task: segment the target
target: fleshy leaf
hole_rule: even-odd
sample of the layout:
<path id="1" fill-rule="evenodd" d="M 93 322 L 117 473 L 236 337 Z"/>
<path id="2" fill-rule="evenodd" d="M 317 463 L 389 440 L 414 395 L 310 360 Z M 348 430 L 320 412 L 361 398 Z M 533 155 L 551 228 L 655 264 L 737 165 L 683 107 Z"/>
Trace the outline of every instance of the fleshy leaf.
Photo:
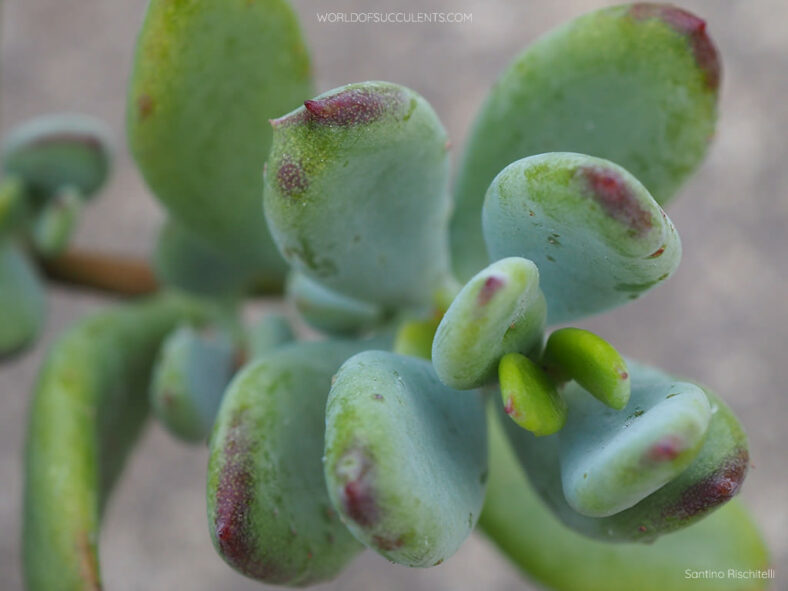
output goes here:
<path id="1" fill-rule="evenodd" d="M 312 327 L 325 333 L 339 335 L 352 335 L 362 333 L 380 324 L 387 316 L 383 308 L 378 305 L 338 293 L 300 273 L 295 272 L 290 275 L 287 285 L 288 296 L 306 322 Z"/>
<path id="2" fill-rule="evenodd" d="M 589 331 L 575 328 L 564 328 L 553 332 L 547 340 L 542 357 L 542 363 L 553 373 L 565 379 L 573 379 L 601 402 L 619 411 L 626 406 L 630 396 L 630 380 L 626 363 L 617 350 L 605 340 Z"/>
<path id="3" fill-rule="evenodd" d="M 127 105 L 127 128 L 132 153 L 149 187 L 174 218 L 219 252 L 233 255 L 235 264 L 262 273 L 281 284 L 286 268 L 271 240 L 260 205 L 263 166 L 272 142 L 268 119 L 292 108 L 312 94 L 309 58 L 296 15 L 287 0 L 193 0 L 173 3 L 168 0 L 151 0 L 138 40 Z"/>
<path id="4" fill-rule="evenodd" d="M 258 322 L 246 331 L 246 344 L 247 356 L 253 359 L 269 353 L 282 346 L 295 340 L 295 335 L 288 319 L 283 315 L 279 314 L 269 313 Z"/>
<path id="5" fill-rule="evenodd" d="M 6 174 L 21 179 L 33 200 L 39 205 L 68 186 L 86 198 L 94 194 L 106 181 L 111 165 L 111 155 L 109 133 L 101 122 L 91 117 L 74 114 L 58 114 L 39 117 L 26 122 L 15 128 L 3 142 L 3 167 Z"/>
<path id="6" fill-rule="evenodd" d="M 194 232 L 171 218 L 164 225 L 159 234 L 153 257 L 153 263 L 156 276 L 162 283 L 196 295 L 216 297 L 220 296 L 237 297 L 248 287 L 251 280 L 250 269 L 237 261 L 232 257 L 213 247 Z M 269 287 L 281 287 L 283 281 L 281 275 L 279 278 L 268 276 Z"/>
<path id="7" fill-rule="evenodd" d="M 208 475 L 208 513 L 212 540 L 221 557 L 235 569 L 247 576 L 267 583 L 302 586 L 333 578 L 362 548 L 344 526 L 331 507 L 321 465 L 325 425 L 325 403 L 334 373 L 345 359 L 370 345 L 363 341 L 328 341 L 316 343 L 296 343 L 264 355 L 246 366 L 231 383 L 224 397 L 211 439 Z"/>
<path id="8" fill-rule="evenodd" d="M 689 466 L 703 445 L 711 418 L 711 407 L 703 389 L 686 382 L 656 382 L 649 384 L 640 382 L 633 395 L 637 405 L 618 412 L 587 398 L 587 393 L 580 387 L 568 387 L 564 394 L 571 409 L 570 417 L 560 436 L 560 459 L 563 490 L 568 504 L 579 513 L 592 517 L 606 517 L 628 509 L 675 478 Z"/>
<path id="9" fill-rule="evenodd" d="M 0 242 L 0 309 L 2 316 L 0 323 L 0 358 L 16 353 L 33 342 L 41 331 L 46 318 L 46 304 L 44 288 L 36 270 L 16 246 L 8 242 Z"/>
<path id="10" fill-rule="evenodd" d="M 720 69 L 718 53 L 706 31 L 704 21 L 676 6 L 653 4 L 633 4 L 606 8 L 581 16 L 542 37 L 517 57 L 496 82 L 477 116 L 456 184 L 452 239 L 453 262 L 460 279 L 465 280 L 487 264 L 478 218 L 487 187 L 499 171 L 517 159 L 547 152 L 578 152 L 614 161 L 634 174 L 663 205 L 701 162 L 714 131 Z"/>
<path id="11" fill-rule="evenodd" d="M 549 303 L 548 318 L 549 323 L 562 323 L 626 303 L 667 278 L 677 268 L 681 254 L 680 240 L 673 225 L 643 185 L 627 171 L 611 162 L 580 154 L 564 153 L 547 153 L 519 160 L 506 167 L 491 184 L 486 197 L 482 216 L 485 238 L 492 260 L 514 256 L 526 257 L 534 261 L 540 272 L 540 284 Z"/>
<path id="12" fill-rule="evenodd" d="M 529 353 L 540 350 L 546 312 L 545 298 L 540 289 L 540 273 L 534 264 L 527 259 L 512 257 L 495 262 L 472 278 L 462 289 L 451 304 L 440 323 L 432 345 L 432 360 L 438 375 L 445 384 L 455 389 L 468 389 L 480 386 L 495 380 L 499 361 L 506 353 L 515 352 Z"/>
<path id="13" fill-rule="evenodd" d="M 438 564 L 453 554 L 473 529 L 483 502 L 487 467 L 486 426 L 482 399 L 477 392 L 457 392 L 440 383 L 429 361 L 380 351 L 368 351 L 350 358 L 339 370 L 329 396 L 326 411 L 325 476 L 331 501 L 350 531 L 365 544 L 392 561 L 410 566 L 426 567 Z"/>
<path id="14" fill-rule="evenodd" d="M 394 343 L 393 352 L 404 355 L 408 355 L 425 359 L 431 359 L 433 341 L 442 316 L 436 313 L 433 317 L 426 319 L 405 319 L 398 327 Z"/>
<path id="15" fill-rule="evenodd" d="M 366 82 L 337 88 L 306 102 L 304 106 L 272 122 L 275 136 L 265 175 L 265 212 L 275 240 L 285 259 L 298 271 L 336 292 L 389 307 L 430 304 L 448 278 L 447 228 L 449 212 L 447 136 L 431 105 L 412 90 L 388 82 Z"/>
<path id="16" fill-rule="evenodd" d="M 567 419 L 567 406 L 557 390 L 556 385 L 535 363 L 520 353 L 509 353 L 501 359 L 498 370 L 501 394 L 505 412 L 516 424 L 538 436 L 552 435 L 562 429 Z"/>
<path id="17" fill-rule="evenodd" d="M 0 180 L 0 240 L 4 240 L 16 230 L 23 226 L 28 221 L 29 209 L 30 204 L 26 203 L 26 191 L 22 179 L 15 176 L 10 176 Z"/>
<path id="18" fill-rule="evenodd" d="M 712 416 L 702 445 L 690 465 L 672 480 L 631 507 L 606 517 L 591 517 L 580 514 L 567 502 L 562 481 L 561 466 L 562 448 L 574 433 L 566 427 L 556 435 L 537 438 L 508 421 L 504 421 L 505 429 L 520 460 L 536 490 L 552 510 L 566 525 L 587 536 L 608 541 L 651 541 L 661 535 L 690 525 L 731 499 L 739 490 L 746 474 L 749 458 L 746 436 L 732 412 L 718 397 L 705 389 Z M 621 433 L 635 423 L 644 423 L 642 433 L 648 437 L 651 426 L 650 412 L 654 412 L 657 395 L 663 395 L 664 401 L 669 403 L 674 393 L 684 391 L 695 399 L 696 393 L 689 384 L 683 383 L 659 371 L 628 360 L 632 384 L 632 395 L 626 409 L 614 411 L 603 406 L 572 381 L 564 391 L 571 421 L 577 404 L 579 413 L 586 405 L 596 405 L 599 413 L 625 416 L 625 421 L 615 418 Z M 677 451 L 680 456 L 683 445 L 669 437 L 663 441 L 658 439 L 648 448 L 635 476 L 643 480 L 648 473 L 661 474 L 661 465 Z M 670 407 L 657 411 L 655 419 L 667 419 Z M 633 485 L 622 472 L 619 483 L 623 487 Z M 625 458 L 628 454 L 626 447 L 618 450 Z M 613 486 L 602 479 L 602 486 Z M 610 418 L 605 424 L 611 428 Z M 612 432 L 605 437 L 616 437 Z"/>
<path id="19" fill-rule="evenodd" d="M 149 301 L 116 307 L 82 320 L 60 337 L 52 347 L 39 374 L 31 406 L 25 454 L 25 478 L 23 548 L 25 587 L 28 591 L 49 591 L 53 589 L 101 589 L 98 545 L 101 516 L 111 489 L 123 467 L 124 461 L 140 432 L 148 411 L 148 380 L 158 346 L 165 335 L 180 322 L 204 320 L 205 310 L 193 301 L 171 296 L 159 296 Z"/>
<path id="20" fill-rule="evenodd" d="M 192 442 L 205 441 L 210 432 L 223 395 L 236 367 L 236 349 L 229 334 L 220 330 L 182 326 L 169 335 L 163 343 L 154 370 L 150 393 L 150 400 L 153 413 L 172 434 L 185 441 Z"/>
<path id="21" fill-rule="evenodd" d="M 31 238 L 37 252 L 42 256 L 49 257 L 59 254 L 65 249 L 75 230 L 78 219 L 83 207 L 83 198 L 80 192 L 70 187 L 64 187 L 53 198 L 43 205 L 31 229 Z"/>
<path id="22" fill-rule="evenodd" d="M 479 524 L 483 532 L 528 576 L 555 591 L 709 591 L 756 591 L 767 587 L 769 579 L 728 577 L 700 578 L 686 577 L 687 572 L 765 571 L 770 563 L 765 544 L 752 519 L 736 499 L 699 522 L 680 531 L 666 535 L 651 544 L 615 544 L 591 539 L 567 527 L 547 508 L 522 471 L 496 416 L 490 416 L 490 474 L 484 508 Z"/>

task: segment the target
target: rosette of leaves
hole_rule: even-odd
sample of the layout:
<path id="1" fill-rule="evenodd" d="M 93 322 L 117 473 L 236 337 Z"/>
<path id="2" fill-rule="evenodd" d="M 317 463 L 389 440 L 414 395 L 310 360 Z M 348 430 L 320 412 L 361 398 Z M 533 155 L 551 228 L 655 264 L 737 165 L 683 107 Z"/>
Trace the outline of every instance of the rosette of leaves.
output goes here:
<path id="1" fill-rule="evenodd" d="M 445 267 L 445 162 L 439 151 L 446 138 L 432 111 L 412 91 L 383 82 L 355 84 L 329 91 L 273 122 L 274 140 L 265 176 L 264 207 L 276 244 L 297 271 L 327 290 L 422 318 L 420 326 L 429 326 L 430 308 L 442 315 L 429 348 L 431 381 L 396 354 L 367 351 L 342 364 L 328 397 L 324 472 L 333 505 L 357 539 L 397 563 L 423 567 L 444 560 L 468 532 L 452 524 L 464 509 L 471 525 L 477 517 L 471 474 L 484 481 L 487 467 L 452 439 L 439 440 L 447 424 L 457 433 L 464 410 L 484 391 L 497 391 L 510 442 L 537 493 L 563 524 L 588 537 L 624 543 L 645 542 L 693 524 L 732 498 L 743 483 L 748 461 L 746 438 L 737 420 L 715 395 L 692 383 L 627 360 L 601 337 L 574 327 L 545 332 L 550 325 L 570 322 L 628 303 L 669 278 L 681 261 L 679 234 L 662 207 L 701 160 L 714 127 L 719 70 L 716 52 L 700 18 L 670 6 L 634 5 L 601 10 L 569 23 L 528 48 L 496 83 L 480 113 L 460 171 L 451 230 L 453 267 L 466 284 L 458 286 Z M 425 351 L 412 321 L 403 321 L 397 350 Z M 443 539 L 412 507 L 424 507 L 446 525 Z M 440 382 L 454 393 L 454 409 L 441 407 Z M 441 481 L 462 492 L 448 500 L 438 493 Z M 455 485 L 455 468 L 465 475 L 465 485 Z M 475 428 L 465 424 L 463 432 L 475 438 Z M 451 461 L 440 459 L 452 448 Z"/>

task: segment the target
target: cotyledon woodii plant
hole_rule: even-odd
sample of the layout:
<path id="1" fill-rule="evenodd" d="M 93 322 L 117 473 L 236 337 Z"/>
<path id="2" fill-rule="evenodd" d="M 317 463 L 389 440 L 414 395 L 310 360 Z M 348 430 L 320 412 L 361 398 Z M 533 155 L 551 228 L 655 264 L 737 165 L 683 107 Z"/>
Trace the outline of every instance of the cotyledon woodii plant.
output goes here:
<path id="1" fill-rule="evenodd" d="M 687 580 L 685 570 L 766 569 L 768 554 L 748 514 L 733 498 L 740 489 L 749 463 L 746 434 L 726 403 L 703 386 L 628 358 L 600 336 L 568 324 L 637 299 L 675 272 L 682 254 L 678 232 L 662 208 L 702 160 L 714 131 L 720 76 L 719 56 L 700 18 L 669 4 L 633 4 L 606 8 L 578 17 L 534 42 L 500 76 L 481 107 L 452 188 L 447 133 L 431 105 L 414 90 L 382 80 L 350 84 L 313 96 L 308 52 L 292 9 L 285 0 L 151 0 L 141 31 L 128 93 L 128 141 L 141 173 L 170 216 L 153 255 L 157 273 L 170 292 L 85 319 L 54 344 L 35 389 L 26 452 L 24 563 L 28 589 L 100 589 L 98 538 L 101 515 L 112 485 L 149 409 L 173 435 L 189 443 L 208 440 L 207 511 L 209 533 L 217 552 L 234 570 L 265 583 L 302 587 L 335 578 L 365 547 L 409 567 L 433 567 L 450 558 L 477 526 L 528 576 L 556 591 L 762 589 L 764 579 Z M 238 310 L 247 296 L 280 284 L 302 319 L 325 337 L 301 341 L 286 317 L 270 316 L 248 327 Z M 0 275 L 26 273 L 14 251 L 2 252 Z"/>

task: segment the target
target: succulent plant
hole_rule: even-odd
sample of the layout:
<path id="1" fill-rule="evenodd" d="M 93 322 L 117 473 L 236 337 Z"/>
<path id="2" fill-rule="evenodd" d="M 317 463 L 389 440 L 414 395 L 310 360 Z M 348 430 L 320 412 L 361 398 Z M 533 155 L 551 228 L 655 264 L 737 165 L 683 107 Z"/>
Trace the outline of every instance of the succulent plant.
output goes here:
<path id="1" fill-rule="evenodd" d="M 309 59 L 296 19 L 286 0 L 151 0 L 137 47 L 126 112 L 131 149 L 145 179 L 170 216 L 159 237 L 153 265 L 169 292 L 86 319 L 56 342 L 42 371 L 30 415 L 26 460 L 25 569 L 29 590 L 99 588 L 97 538 L 102 507 L 149 408 L 177 438 L 209 442 L 207 509 L 210 536 L 219 555 L 238 572 L 265 583 L 300 587 L 332 579 L 365 547 L 402 566 L 432 567 L 451 557 L 477 525 L 524 572 L 556 591 L 691 588 L 679 574 L 690 568 L 765 569 L 768 554 L 747 512 L 731 501 L 743 484 L 749 461 L 745 429 L 719 397 L 700 385 L 628 358 L 600 335 L 565 324 L 633 301 L 674 273 L 682 254 L 678 233 L 662 208 L 702 159 L 714 128 L 720 68 L 718 55 L 701 19 L 671 5 L 635 4 L 606 8 L 573 20 L 525 49 L 494 85 L 478 116 L 457 177 L 452 208 L 447 135 L 435 111 L 416 91 L 384 80 L 347 84 L 311 98 Z M 0 300 L 26 310 L 37 307 L 38 285 L 14 245 L 0 251 Z M 324 337 L 307 342 L 284 316 L 266 316 L 257 326 L 245 326 L 241 307 L 247 296 L 284 286 L 293 311 Z M 70 194 L 60 181 L 43 201 L 55 208 L 39 219 L 32 238 L 44 250 L 58 251 L 71 224 Z M 0 344 L 31 338 L 39 314 L 35 311 L 0 329 Z M 0 208 L 11 203 L 25 178 L 20 172 L 0 189 Z M 761 589 L 764 579 L 727 579 L 718 589 Z M 5 276 L 14 277 L 14 289 L 3 291 Z"/>

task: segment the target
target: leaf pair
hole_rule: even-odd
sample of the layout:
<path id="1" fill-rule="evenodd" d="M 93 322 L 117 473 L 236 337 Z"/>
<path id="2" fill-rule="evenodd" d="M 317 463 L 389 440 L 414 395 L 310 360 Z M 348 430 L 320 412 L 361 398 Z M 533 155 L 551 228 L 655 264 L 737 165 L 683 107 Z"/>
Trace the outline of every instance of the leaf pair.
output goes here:
<path id="1" fill-rule="evenodd" d="M 701 159 L 714 126 L 719 68 L 716 52 L 699 19 L 676 8 L 633 5 L 600 10 L 575 20 L 530 47 L 508 69 L 494 87 L 480 113 L 460 171 L 451 237 L 455 271 L 465 281 L 492 259 L 519 255 L 535 262 L 543 275 L 543 288 L 550 304 L 550 322 L 564 322 L 624 303 L 666 278 L 677 266 L 680 248 L 675 231 L 656 201 L 666 202 Z M 445 160 L 439 156 L 445 136 L 434 114 L 426 127 L 409 120 L 411 104 L 418 114 L 422 100 L 407 89 L 384 83 L 365 83 L 329 91 L 275 122 L 275 138 L 266 185 L 266 211 L 281 253 L 301 271 L 337 291 L 366 300 L 401 305 L 426 300 L 439 283 L 445 258 L 435 236 L 443 238 L 445 207 Z M 484 231 L 478 220 L 484 200 Z"/>
<path id="2" fill-rule="evenodd" d="M 562 393 L 569 406 L 569 419 L 560 433 L 546 437 L 536 437 L 509 421 L 504 421 L 506 431 L 521 462 L 538 493 L 564 523 L 585 535 L 606 540 L 653 540 L 658 536 L 693 523 L 734 496 L 738 491 L 747 471 L 748 457 L 746 437 L 740 425 L 729 409 L 713 394 L 689 383 L 677 381 L 662 372 L 628 361 L 632 383 L 632 395 L 627 406 L 619 412 L 602 405 L 575 383 L 569 383 Z"/>
<path id="3" fill-rule="evenodd" d="M 414 148 L 440 150 L 442 135 L 438 134 L 425 146 L 415 119 L 405 121 L 406 89 L 371 82 L 334 91 L 319 101 L 353 112 L 370 103 L 385 105 L 387 116 L 359 123 L 343 121 L 342 125 L 322 120 L 304 107 L 278 121 L 266 187 L 266 211 L 281 252 L 303 273 L 331 290 L 392 307 L 430 304 L 449 281 L 441 248 L 445 217 L 442 181 L 431 181 L 430 166 L 437 174 L 437 165 Z M 506 167 L 494 180 L 487 193 L 481 219 L 492 261 L 512 257 L 527 258 L 539 268 L 540 285 L 547 299 L 550 322 L 566 322 L 628 302 L 667 278 L 677 268 L 682 248 L 673 225 L 645 188 L 627 171 L 611 162 L 579 154 L 551 153 L 520 160 Z M 491 268 L 485 276 L 493 283 L 497 281 Z M 297 176 L 300 189 L 289 188 Z M 519 339 L 514 332 L 506 338 Z"/>
<path id="4" fill-rule="evenodd" d="M 515 59 L 497 80 L 478 115 L 459 171 L 451 231 L 453 265 L 460 279 L 466 280 L 486 264 L 485 247 L 492 237 L 486 228 L 484 238 L 478 217 L 488 186 L 504 167 L 520 159 L 549 152 L 581 153 L 612 161 L 629 171 L 663 204 L 671 199 L 682 182 L 701 162 L 714 131 L 720 67 L 718 55 L 701 19 L 675 6 L 655 4 L 631 4 L 602 9 L 577 18 L 537 40 Z M 554 250 L 543 244 L 553 231 L 547 222 L 541 233 L 542 257 L 555 256 Z M 544 273 L 544 266 L 535 253 L 531 257 Z M 545 291 L 551 304 L 553 294 Z M 556 240 L 572 238 L 564 234 Z"/>
<path id="5" fill-rule="evenodd" d="M 271 583 L 302 585 L 334 577 L 362 547 L 356 539 L 395 561 L 414 566 L 430 566 L 451 556 L 475 526 L 482 506 L 486 476 L 486 428 L 481 398 L 475 393 L 459 393 L 442 385 L 427 361 L 380 351 L 363 351 L 386 343 L 378 341 L 331 341 L 295 344 L 264 356 L 248 366 L 232 382 L 223 401 L 211 442 L 208 490 L 210 527 L 217 550 L 230 565 L 248 576 Z"/>
<path id="6" fill-rule="evenodd" d="M 733 577 L 706 579 L 687 577 L 687 572 L 748 571 L 765 570 L 769 564 L 768 551 L 751 517 L 736 499 L 696 524 L 646 544 L 611 543 L 593 539 L 569 527 L 550 510 L 523 472 L 517 458 L 508 441 L 499 417 L 490 412 L 490 475 L 484 509 L 479 523 L 480 528 L 517 567 L 539 583 L 557 591 L 629 591 L 633 589 L 648 591 L 714 589 L 718 591 L 754 591 L 768 586 L 767 579 L 741 579 Z"/>

